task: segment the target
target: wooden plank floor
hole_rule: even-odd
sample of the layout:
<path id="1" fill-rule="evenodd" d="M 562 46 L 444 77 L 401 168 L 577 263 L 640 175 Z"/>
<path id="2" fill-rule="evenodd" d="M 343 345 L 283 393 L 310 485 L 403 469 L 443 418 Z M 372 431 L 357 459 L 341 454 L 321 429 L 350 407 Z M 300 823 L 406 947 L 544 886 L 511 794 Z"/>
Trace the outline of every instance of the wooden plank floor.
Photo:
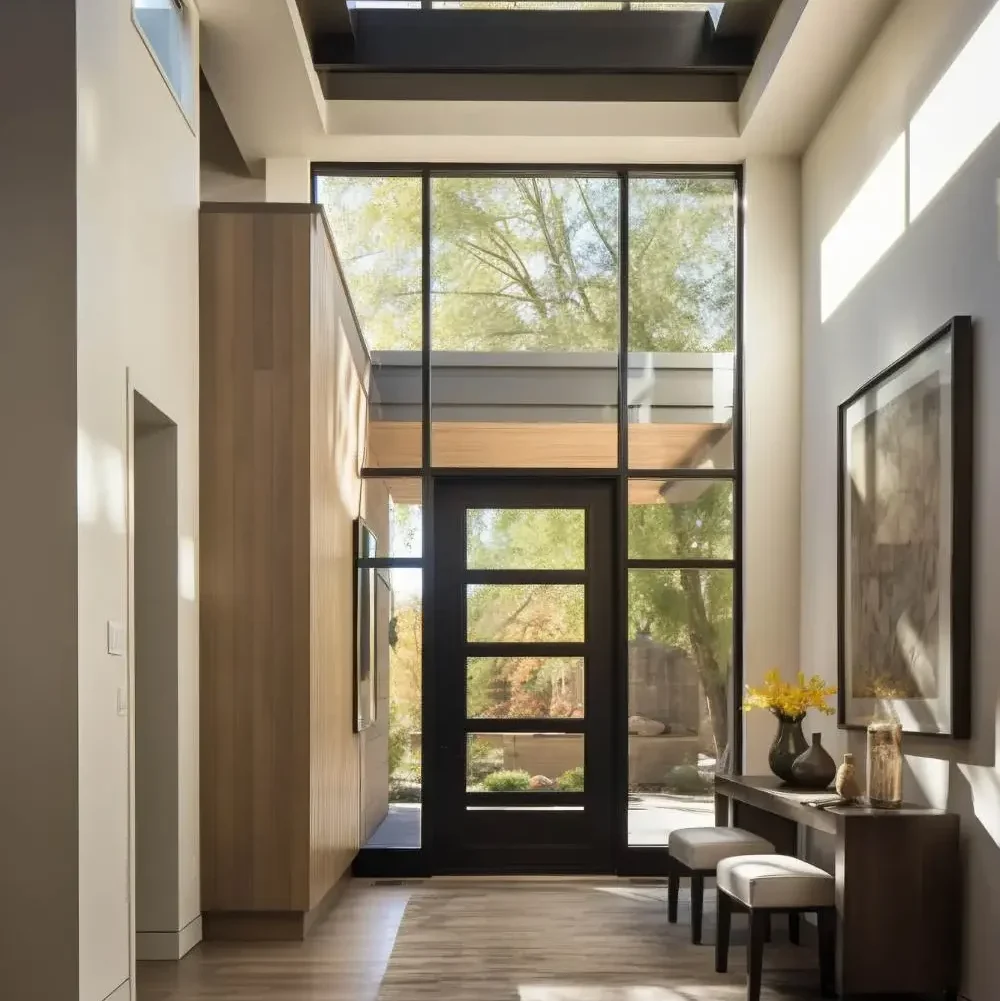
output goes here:
<path id="1" fill-rule="evenodd" d="M 599 884 L 553 881 L 506 884 L 492 881 L 445 880 L 404 885 L 377 885 L 359 879 L 349 888 L 333 912 L 304 943 L 202 944 L 179 963 L 144 963 L 139 966 L 139 1001 L 372 1001 L 408 1000 L 467 1001 L 489 997 L 554 1001 L 692 1001 L 737 1001 L 744 996 L 744 929 L 735 921 L 729 977 L 713 973 L 714 893 L 706 893 L 705 946 L 690 946 L 687 892 L 682 891 L 679 925 L 667 926 L 662 887 L 645 887 L 614 880 Z M 765 997 L 770 1001 L 803 1001 L 817 997 L 814 948 L 786 946 L 783 927 L 775 926 L 775 941 L 765 956 Z M 395 956 L 393 950 L 407 904 L 413 901 Z M 578 947 L 588 954 L 576 962 L 570 954 Z M 391 955 L 392 971 L 382 986 Z"/>
<path id="2" fill-rule="evenodd" d="M 252 943 L 242 944 L 202 943 L 179 963 L 138 963 L 138 1001 L 375 1001 L 412 886 L 371 885 L 369 881 L 358 880 L 347 890 L 331 914 L 301 943 Z"/>

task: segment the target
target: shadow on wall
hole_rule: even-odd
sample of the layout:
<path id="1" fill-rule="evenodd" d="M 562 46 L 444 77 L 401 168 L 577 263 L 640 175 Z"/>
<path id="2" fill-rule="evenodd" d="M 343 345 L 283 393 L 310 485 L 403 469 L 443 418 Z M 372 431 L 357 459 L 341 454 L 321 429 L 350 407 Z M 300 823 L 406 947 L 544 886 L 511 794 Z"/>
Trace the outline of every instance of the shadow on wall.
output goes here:
<path id="1" fill-rule="evenodd" d="M 826 322 L 996 128 L 1000 121 L 1000 62 L 995 57 L 1000 48 L 1000 3 L 995 3 L 901 133 L 861 185 L 821 244 L 821 321 Z"/>

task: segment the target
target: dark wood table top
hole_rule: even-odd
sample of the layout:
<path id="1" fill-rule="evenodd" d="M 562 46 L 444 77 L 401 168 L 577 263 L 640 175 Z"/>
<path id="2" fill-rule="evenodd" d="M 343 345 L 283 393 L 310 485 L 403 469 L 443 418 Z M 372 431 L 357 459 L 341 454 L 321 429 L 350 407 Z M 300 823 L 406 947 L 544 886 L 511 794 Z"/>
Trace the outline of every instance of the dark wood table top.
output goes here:
<path id="1" fill-rule="evenodd" d="M 865 805 L 836 804 L 825 806 L 812 805 L 837 796 L 833 787 L 823 790 L 802 790 L 788 786 L 775 776 L 739 776 L 716 774 L 715 779 L 716 793 L 730 797 L 779 815 L 814 829 L 835 833 L 839 824 L 852 819 L 865 818 L 890 822 L 908 818 L 949 816 L 947 811 L 905 803 L 898 809 L 875 808 Z"/>

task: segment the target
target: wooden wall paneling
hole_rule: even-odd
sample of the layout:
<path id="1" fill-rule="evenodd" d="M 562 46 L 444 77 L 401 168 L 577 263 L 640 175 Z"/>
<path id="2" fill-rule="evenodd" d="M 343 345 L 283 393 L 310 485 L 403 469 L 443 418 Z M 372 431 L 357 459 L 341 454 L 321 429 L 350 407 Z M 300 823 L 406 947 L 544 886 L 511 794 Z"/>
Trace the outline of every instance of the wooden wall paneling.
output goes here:
<path id="1" fill-rule="evenodd" d="M 456 467 L 524 468 L 528 467 L 611 468 L 617 464 L 617 426 L 612 423 L 525 423 L 511 422 L 435 421 L 433 427 L 432 454 L 435 467 Z M 720 426 L 713 424 L 655 424 L 630 424 L 630 463 L 637 469 L 675 468 L 688 465 L 706 450 L 706 444 L 718 435 Z M 419 465 L 420 422 L 381 421 L 372 423 L 370 434 L 370 465 L 388 468 L 405 468 Z"/>
<path id="2" fill-rule="evenodd" d="M 340 281 L 332 246 L 322 216 L 313 216 L 312 294 L 313 312 L 311 372 L 312 426 L 312 496 L 311 717 L 310 907 L 318 906 L 348 869 L 359 846 L 361 789 L 359 737 L 353 731 L 353 523 L 360 503 L 360 482 L 357 471 L 358 426 L 361 386 L 343 328 L 353 322 Z"/>
<path id="3" fill-rule="evenodd" d="M 294 474 L 292 459 L 292 343 L 298 338 L 308 356 L 309 320 L 307 308 L 296 328 L 293 296 L 308 297 L 309 222 L 241 211 L 203 213 L 201 261 L 202 312 L 201 325 L 201 566 L 204 601 L 202 605 L 202 806 L 203 910 L 209 913 L 280 912 L 308 907 L 308 755 L 294 753 L 308 742 L 308 644 L 297 662 L 292 643 L 296 614 L 308 630 L 308 575 L 296 595 L 293 578 Z M 307 484 L 298 492 L 304 535 L 303 565 L 308 563 L 308 465 L 300 471 Z M 297 291 L 294 282 L 295 256 L 281 252 L 294 245 L 296 221 L 302 234 L 298 266 L 307 270 Z M 302 439 L 308 449 L 308 415 L 302 423 Z M 299 405 L 308 409 L 307 392 Z"/>
<path id="4" fill-rule="evenodd" d="M 299 935 L 309 927 L 311 909 L 329 904 L 358 847 L 361 801 L 359 739 L 353 732 L 353 523 L 358 502 L 357 417 L 362 388 L 342 327 L 352 320 L 322 216 L 310 206 L 243 206 L 203 209 L 201 228 L 201 349 L 202 809 L 203 907 L 208 937 L 259 937 L 276 928 Z"/>
<path id="5" fill-rule="evenodd" d="M 253 617 L 252 596 L 254 487 L 253 468 L 253 435 L 255 427 L 253 408 L 253 253 L 254 221 L 251 217 L 236 221 L 234 252 L 236 259 L 237 293 L 232 306 L 230 371 L 232 382 L 233 453 L 231 458 L 233 481 L 233 563 L 231 569 L 231 589 L 234 600 L 233 645 L 228 696 L 232 704 L 234 757 L 233 765 L 234 835 L 232 843 L 233 883 L 229 891 L 232 909 L 252 908 L 264 881 L 260 879 L 254 863 L 261 864 L 270 845 L 255 853 L 253 821 L 253 799 L 258 792 L 253 771 L 253 687 L 256 665 L 253 659 Z"/>
<path id="6" fill-rule="evenodd" d="M 311 594 L 310 567 L 310 513 L 309 396 L 311 319 L 309 306 L 310 286 L 310 242 L 308 218 L 299 214 L 277 217 L 287 271 L 277 268 L 287 300 L 275 310 L 275 330 L 287 348 L 283 356 L 287 360 L 290 439 L 276 443 L 290 458 L 289 516 L 283 520 L 282 530 L 288 534 L 280 543 L 287 560 L 286 580 L 290 580 L 289 595 L 282 603 L 290 612 L 283 648 L 287 657 L 285 686 L 290 698 L 286 735 L 290 760 L 280 779 L 287 785 L 291 799 L 289 877 L 292 907 L 299 912 L 308 911 L 309 747 L 310 721 L 310 654 L 308 638 Z"/>
<path id="7" fill-rule="evenodd" d="M 232 361 L 236 306 L 247 277 L 238 273 L 237 247 L 245 221 L 234 217 L 201 217 L 200 466 L 200 554 L 202 599 L 200 606 L 202 909 L 211 910 L 234 897 L 237 874 L 232 850 L 236 828 L 235 784 L 231 781 L 235 768 L 235 707 L 231 698 L 236 608 L 233 581 L 234 549 L 234 438 Z"/>
<path id="8" fill-rule="evenodd" d="M 294 764 L 283 778 L 293 796 L 292 838 L 295 849 L 290 860 L 294 907 L 303 913 L 309 909 L 309 852 L 311 693 L 310 689 L 311 525 L 310 387 L 311 355 L 311 254 L 310 217 L 294 214 L 284 217 L 280 251 L 288 262 L 286 304 L 276 311 L 276 325 L 288 328 L 285 338 L 289 376 L 288 436 L 280 444 L 289 458 L 288 496 L 291 510 L 284 527 L 288 534 L 281 544 L 288 557 L 288 595 L 284 600 L 291 612 L 288 637 L 292 708 L 288 738 Z"/>

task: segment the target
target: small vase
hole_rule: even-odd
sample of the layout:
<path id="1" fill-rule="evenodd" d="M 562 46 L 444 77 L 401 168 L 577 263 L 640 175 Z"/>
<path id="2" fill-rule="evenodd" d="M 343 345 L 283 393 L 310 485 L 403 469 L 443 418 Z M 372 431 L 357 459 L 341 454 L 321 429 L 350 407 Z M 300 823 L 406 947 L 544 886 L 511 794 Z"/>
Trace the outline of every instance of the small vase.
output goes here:
<path id="1" fill-rule="evenodd" d="M 835 784 L 836 791 L 843 801 L 850 803 L 859 799 L 863 793 L 856 774 L 853 754 L 845 753 L 836 775 Z"/>
<path id="2" fill-rule="evenodd" d="M 778 729 L 769 751 L 768 762 L 772 772 L 786 783 L 795 784 L 792 766 L 797 758 L 808 748 L 802 729 L 802 715 L 796 718 L 778 715 Z"/>
<path id="3" fill-rule="evenodd" d="M 867 732 L 867 763 L 868 799 L 872 807 L 891 809 L 900 807 L 902 803 L 903 760 L 902 743 L 902 726 L 896 721 L 878 721 L 869 724 Z"/>
<path id="4" fill-rule="evenodd" d="M 821 744 L 821 733 L 815 732 L 812 735 L 812 745 L 794 760 L 792 767 L 794 784 L 803 788 L 818 789 L 827 789 L 836 776 L 837 767 L 833 759 Z"/>

